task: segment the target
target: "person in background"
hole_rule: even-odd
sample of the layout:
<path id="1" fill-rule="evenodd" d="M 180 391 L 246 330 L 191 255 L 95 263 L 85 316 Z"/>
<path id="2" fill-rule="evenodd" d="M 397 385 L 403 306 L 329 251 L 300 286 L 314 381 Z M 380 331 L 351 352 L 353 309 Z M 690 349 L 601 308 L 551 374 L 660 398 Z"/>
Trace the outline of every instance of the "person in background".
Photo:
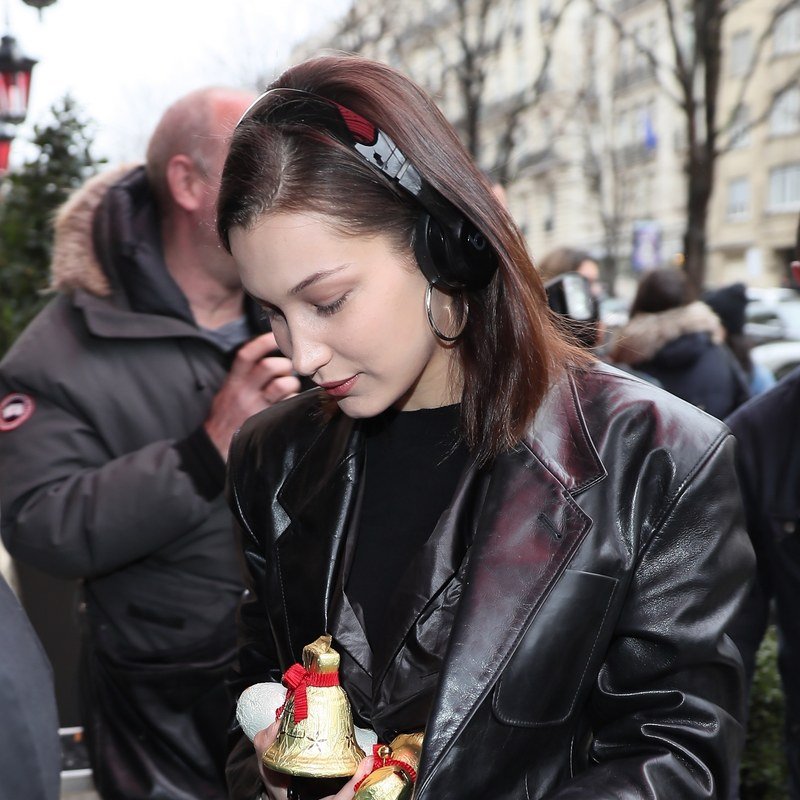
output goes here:
<path id="1" fill-rule="evenodd" d="M 784 738 L 789 780 L 788 797 L 792 800 L 800 800 L 800 615 L 797 608 L 800 595 L 800 506 L 797 501 L 800 482 L 800 369 L 796 369 L 771 388 L 744 405 L 725 420 L 737 439 L 737 467 L 745 511 L 747 527 L 757 558 L 757 579 L 740 611 L 727 629 L 742 654 L 748 686 L 752 683 L 757 652 L 767 627 L 773 606 L 778 633 L 778 665 L 786 701 Z M 791 265 L 794 281 L 800 281 L 800 224 L 799 220 L 796 247 L 796 260 Z"/>
<path id="2" fill-rule="evenodd" d="M 299 390 L 289 360 L 275 355 L 275 337 L 262 325 L 260 312 L 245 298 L 232 259 L 220 245 L 215 232 L 215 204 L 230 131 L 253 98 L 249 92 L 210 87 L 190 93 L 167 109 L 149 140 L 146 165 L 119 168 L 92 179 L 72 196 L 57 216 L 51 283 L 58 294 L 18 338 L 0 365 L 0 493 L 2 537 L 12 557 L 54 575 L 83 580 L 81 708 L 95 784 L 102 798 L 192 800 L 226 798 L 223 770 L 231 703 L 224 680 L 235 653 L 235 612 L 242 593 L 242 578 L 223 492 L 226 456 L 232 434 L 248 416 Z"/>
<path id="3" fill-rule="evenodd" d="M 16 597 L 0 574 L 0 708 L 3 714 L 0 729 L 0 800 L 57 800 L 59 796 L 60 768 L 61 757 L 55 696 L 51 667 L 37 637 Z"/>
<path id="4" fill-rule="evenodd" d="M 612 361 L 630 365 L 655 377 L 666 390 L 721 419 L 749 398 L 748 382 L 741 367 L 724 344 L 725 332 L 719 317 L 702 301 L 690 302 L 688 282 L 682 270 L 675 268 L 659 268 L 646 273 L 640 280 L 631 307 L 629 322 L 618 331 L 609 351 Z"/>
<path id="5" fill-rule="evenodd" d="M 725 331 L 725 343 L 734 355 L 747 376 L 750 394 L 754 396 L 772 387 L 776 382 L 775 376 L 765 365 L 754 362 L 751 356 L 752 345 L 744 331 L 746 317 L 745 310 L 748 301 L 745 283 L 739 282 L 703 293 L 703 301 L 719 316 Z"/>
<path id="6" fill-rule="evenodd" d="M 549 252 L 540 260 L 536 260 L 536 266 L 544 282 L 548 281 L 567 272 L 577 272 L 585 277 L 589 283 L 592 294 L 599 302 L 604 293 L 603 286 L 600 279 L 600 268 L 597 262 L 587 251 L 566 247 L 559 247 Z"/>
<path id="7" fill-rule="evenodd" d="M 241 609 L 237 689 L 296 673 L 303 646 L 327 631 L 341 657 L 339 675 L 359 727 L 371 727 L 384 744 L 400 733 L 425 733 L 413 794 L 416 800 L 483 800 L 592 798 L 690 800 L 725 795 L 742 740 L 743 680 L 740 656 L 724 632 L 745 591 L 753 564 L 735 484 L 732 437 L 720 422 L 663 391 L 609 367 L 561 336 L 520 232 L 433 101 L 422 89 L 388 65 L 356 57 L 328 55 L 289 68 L 251 108 L 234 133 L 220 188 L 218 232 L 233 254 L 246 289 L 267 310 L 280 347 L 317 387 L 249 419 L 234 439 L 229 465 L 228 499 L 237 517 L 251 591 Z M 249 739 L 235 729 L 228 771 L 232 800 L 352 799 L 355 783 L 375 765 L 367 757 L 352 778 L 332 786 L 270 772 L 260 758 L 278 733 L 276 722 Z"/>

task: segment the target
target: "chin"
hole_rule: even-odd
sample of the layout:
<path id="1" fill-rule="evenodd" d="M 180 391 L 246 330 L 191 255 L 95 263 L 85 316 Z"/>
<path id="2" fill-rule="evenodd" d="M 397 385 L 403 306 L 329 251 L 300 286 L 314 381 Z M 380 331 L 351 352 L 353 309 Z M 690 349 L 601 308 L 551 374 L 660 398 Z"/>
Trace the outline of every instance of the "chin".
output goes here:
<path id="1" fill-rule="evenodd" d="M 383 403 L 372 401 L 364 397 L 345 397 L 337 402 L 340 410 L 347 416 L 354 419 L 364 419 L 374 417 L 380 414 L 388 408 L 391 404 L 390 402 Z"/>

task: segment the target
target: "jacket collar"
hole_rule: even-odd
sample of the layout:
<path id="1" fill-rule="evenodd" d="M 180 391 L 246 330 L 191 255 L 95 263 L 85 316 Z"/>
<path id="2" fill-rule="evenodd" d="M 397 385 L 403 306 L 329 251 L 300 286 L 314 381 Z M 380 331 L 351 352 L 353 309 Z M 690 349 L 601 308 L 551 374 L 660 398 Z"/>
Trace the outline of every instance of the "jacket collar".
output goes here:
<path id="1" fill-rule="evenodd" d="M 299 661 L 304 646 L 332 628 L 330 616 L 336 579 L 351 509 L 354 505 L 358 478 L 363 465 L 362 438 L 358 429 L 348 417 L 338 412 L 288 475 L 277 495 L 278 501 L 289 516 L 290 524 L 276 542 L 277 562 L 291 651 Z M 304 575 L 302 583 L 285 579 L 287 575 Z M 328 535 L 319 535 L 320 530 L 326 531 Z M 324 517 L 324 525 L 320 525 L 320 517 Z"/>

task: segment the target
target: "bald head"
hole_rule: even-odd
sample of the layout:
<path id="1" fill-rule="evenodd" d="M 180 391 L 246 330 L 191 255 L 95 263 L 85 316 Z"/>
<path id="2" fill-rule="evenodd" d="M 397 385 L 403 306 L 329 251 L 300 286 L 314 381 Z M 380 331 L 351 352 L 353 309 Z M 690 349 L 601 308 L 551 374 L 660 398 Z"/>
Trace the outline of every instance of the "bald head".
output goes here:
<path id="1" fill-rule="evenodd" d="M 227 149 L 229 138 L 237 122 L 254 97 L 252 93 L 242 90 L 218 87 L 210 87 L 196 90 L 176 101 L 163 114 L 149 141 L 146 159 L 147 174 L 162 213 L 168 214 L 173 202 L 167 176 L 167 169 L 171 159 L 177 155 L 185 155 L 192 159 L 200 170 L 208 174 L 220 160 L 222 152 Z"/>

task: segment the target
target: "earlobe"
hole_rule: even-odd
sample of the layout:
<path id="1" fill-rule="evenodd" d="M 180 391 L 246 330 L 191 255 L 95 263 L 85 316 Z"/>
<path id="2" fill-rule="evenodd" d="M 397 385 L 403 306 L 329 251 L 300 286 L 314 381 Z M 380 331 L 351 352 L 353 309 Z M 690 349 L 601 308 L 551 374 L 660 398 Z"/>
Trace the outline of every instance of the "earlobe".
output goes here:
<path id="1" fill-rule="evenodd" d="M 202 197 L 202 188 L 199 175 L 191 158 L 183 153 L 174 156 L 169 160 L 166 171 L 166 178 L 175 204 L 187 211 L 195 211 L 200 205 Z"/>

